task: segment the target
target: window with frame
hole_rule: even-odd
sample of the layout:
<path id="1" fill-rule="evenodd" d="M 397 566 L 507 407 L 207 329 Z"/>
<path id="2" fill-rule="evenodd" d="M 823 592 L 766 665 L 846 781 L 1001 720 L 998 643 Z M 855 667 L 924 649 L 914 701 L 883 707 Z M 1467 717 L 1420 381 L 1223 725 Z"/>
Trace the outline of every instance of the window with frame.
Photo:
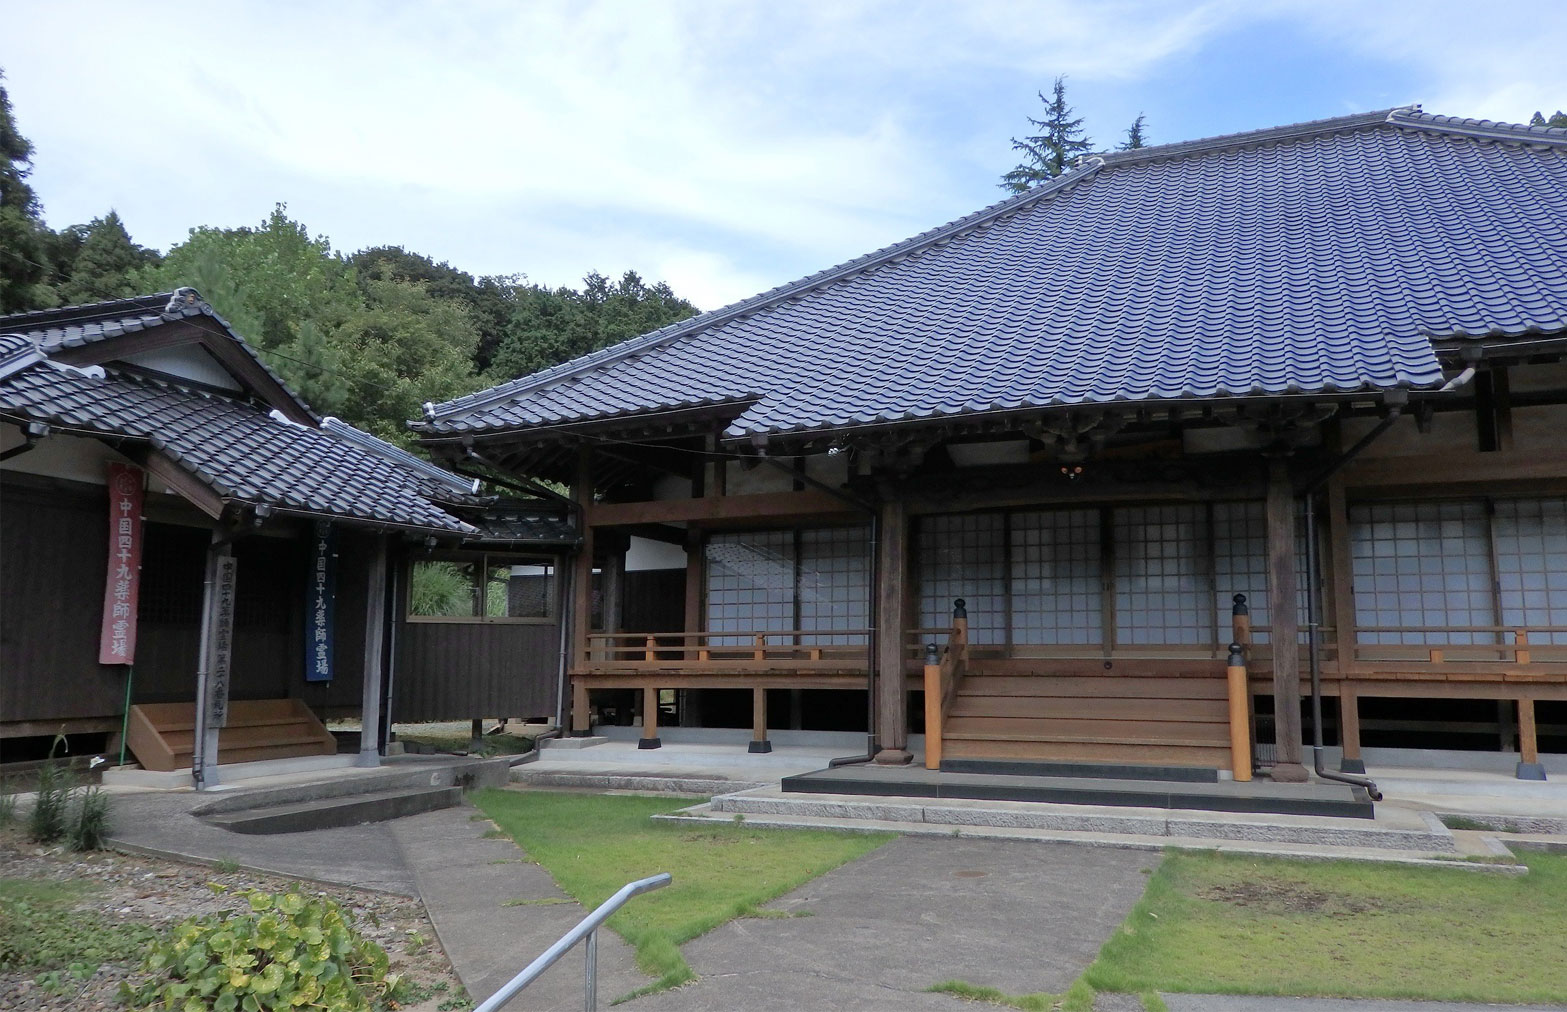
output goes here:
<path id="1" fill-rule="evenodd" d="M 1487 513 L 1483 502 L 1454 501 L 1355 505 L 1349 512 L 1356 626 L 1360 642 L 1372 644 L 1469 644 L 1493 642 L 1495 634 L 1447 631 L 1457 627 L 1490 626 L 1496 622 Z M 1377 627 L 1392 627 L 1401 631 L 1367 631 Z"/>
<path id="2" fill-rule="evenodd" d="M 859 643 L 869 623 L 870 563 L 865 529 L 858 527 L 714 533 L 705 544 L 707 630 L 716 633 L 732 632 L 746 635 L 714 638 L 713 645 L 737 645 L 750 642 L 750 634 L 768 631 L 811 630 L 820 632 L 799 638 L 807 645 Z"/>
<path id="3" fill-rule="evenodd" d="M 556 611 L 555 566 L 554 560 L 484 553 L 463 555 L 438 555 L 413 561 L 410 567 L 407 614 L 410 621 L 491 622 L 533 622 L 553 620 Z"/>

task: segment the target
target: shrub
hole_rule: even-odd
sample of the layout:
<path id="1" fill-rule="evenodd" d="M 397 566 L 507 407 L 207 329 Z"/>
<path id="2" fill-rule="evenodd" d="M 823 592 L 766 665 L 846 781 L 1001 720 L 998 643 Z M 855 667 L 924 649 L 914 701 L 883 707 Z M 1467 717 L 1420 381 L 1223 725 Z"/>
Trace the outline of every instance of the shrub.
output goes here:
<path id="1" fill-rule="evenodd" d="M 111 830 L 109 810 L 110 806 L 110 797 L 97 787 L 89 787 L 82 791 L 79 796 L 75 822 L 70 826 L 70 845 L 74 851 L 102 850 Z"/>
<path id="2" fill-rule="evenodd" d="M 272 1010 L 305 1007 L 341 1012 L 378 1009 L 398 1000 L 404 984 L 398 975 L 388 973 L 388 957 L 383 948 L 362 937 L 354 927 L 351 914 L 326 897 L 305 895 L 296 888 L 276 895 L 250 889 L 237 894 L 247 909 L 188 919 L 170 930 L 164 939 L 152 947 L 142 967 L 144 977 L 139 981 L 121 983 L 121 999 L 135 1009 L 213 1010 L 223 1012 Z"/>
<path id="3" fill-rule="evenodd" d="M 38 771 L 36 796 L 29 820 L 29 835 L 35 843 L 52 843 L 65 836 L 68 828 L 68 805 L 74 785 L 74 775 L 56 755 L 56 750 L 64 744 L 64 736 L 57 736 L 51 748 L 49 756 Z"/>

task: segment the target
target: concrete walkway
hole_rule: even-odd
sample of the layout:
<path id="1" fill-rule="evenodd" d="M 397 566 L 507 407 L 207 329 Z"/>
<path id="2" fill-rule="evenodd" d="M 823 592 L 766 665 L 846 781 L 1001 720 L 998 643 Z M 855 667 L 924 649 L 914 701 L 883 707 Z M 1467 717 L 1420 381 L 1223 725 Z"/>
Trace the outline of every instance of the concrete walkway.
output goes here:
<path id="1" fill-rule="evenodd" d="M 1017 994 L 1065 991 L 1140 896 L 1156 857 L 1128 851 L 1010 842 L 902 837 L 855 862 L 820 877 L 769 906 L 795 917 L 735 920 L 684 946 L 684 955 L 702 979 L 683 988 L 637 1000 L 635 1007 L 647 1010 L 750 1010 L 948 1008 L 975 1007 L 925 989 L 946 980 L 960 980 Z"/>

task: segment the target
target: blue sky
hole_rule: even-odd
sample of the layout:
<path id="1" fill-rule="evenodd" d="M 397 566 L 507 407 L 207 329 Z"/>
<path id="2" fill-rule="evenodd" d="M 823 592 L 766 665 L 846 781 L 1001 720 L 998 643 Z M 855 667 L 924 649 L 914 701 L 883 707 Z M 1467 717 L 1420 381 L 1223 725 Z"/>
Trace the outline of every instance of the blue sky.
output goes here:
<path id="1" fill-rule="evenodd" d="M 1017 160 L 1008 147 L 1056 73 L 1067 74 L 1069 95 L 1096 143 L 1112 147 L 1140 110 L 1155 144 L 1421 101 L 1429 112 L 1516 120 L 1567 105 L 1567 0 L 1474 3 L 1217 0 L 1205 3 L 874 0 L 776 3 L 699 0 L 588 2 L 89 3 L 0 1 L 0 59 L 20 127 L 36 146 L 34 183 L 55 228 L 118 209 L 139 242 L 167 249 L 192 226 L 257 224 L 276 201 L 342 250 L 397 243 L 476 273 L 524 273 L 541 283 L 572 283 L 586 271 L 636 269 L 711 309 L 951 220 L 1000 198 L 995 179 Z"/>

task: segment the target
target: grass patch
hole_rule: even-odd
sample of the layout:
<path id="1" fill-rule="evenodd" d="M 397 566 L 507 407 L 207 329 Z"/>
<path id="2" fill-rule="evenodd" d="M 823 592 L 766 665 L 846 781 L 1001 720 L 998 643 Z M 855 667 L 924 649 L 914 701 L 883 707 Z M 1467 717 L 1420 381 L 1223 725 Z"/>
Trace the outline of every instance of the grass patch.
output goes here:
<path id="1" fill-rule="evenodd" d="M 1064 995 L 1037 993 L 1022 995 L 1010 995 L 996 988 L 976 985 L 964 981 L 952 980 L 942 982 L 925 989 L 930 992 L 948 994 L 968 1001 L 981 1002 L 1032 1012 L 1092 1012 L 1095 992 L 1079 978 Z"/>
<path id="2" fill-rule="evenodd" d="M 1531 871 L 1524 877 L 1346 862 L 1304 862 L 1209 854 L 1171 853 L 1150 880 L 1147 891 L 1083 977 L 1097 990 L 1148 994 L 1153 991 L 1376 998 L 1498 1003 L 1558 1003 L 1567 1001 L 1567 963 L 1559 955 L 1567 945 L 1567 856 L 1534 853 L 1523 859 Z"/>
<path id="3" fill-rule="evenodd" d="M 158 933 L 146 926 L 116 922 L 91 911 L 77 910 L 77 903 L 92 891 L 83 883 L 43 881 L 26 879 L 0 879 L 0 971 L 36 973 L 70 971 L 81 977 L 89 976 L 103 963 L 138 963 Z"/>
<path id="4" fill-rule="evenodd" d="M 674 876 L 671 886 L 634 899 L 607 923 L 637 951 L 638 967 L 658 980 L 632 995 L 650 993 L 687 982 L 695 976 L 679 951 L 679 946 L 849 861 L 865 855 L 893 837 L 889 834 L 852 834 L 821 831 L 765 829 L 731 823 L 697 827 L 652 822 L 650 816 L 688 807 L 690 799 L 488 789 L 475 794 L 473 801 L 546 869 L 564 891 L 591 910 L 629 881 L 666 871 Z"/>

